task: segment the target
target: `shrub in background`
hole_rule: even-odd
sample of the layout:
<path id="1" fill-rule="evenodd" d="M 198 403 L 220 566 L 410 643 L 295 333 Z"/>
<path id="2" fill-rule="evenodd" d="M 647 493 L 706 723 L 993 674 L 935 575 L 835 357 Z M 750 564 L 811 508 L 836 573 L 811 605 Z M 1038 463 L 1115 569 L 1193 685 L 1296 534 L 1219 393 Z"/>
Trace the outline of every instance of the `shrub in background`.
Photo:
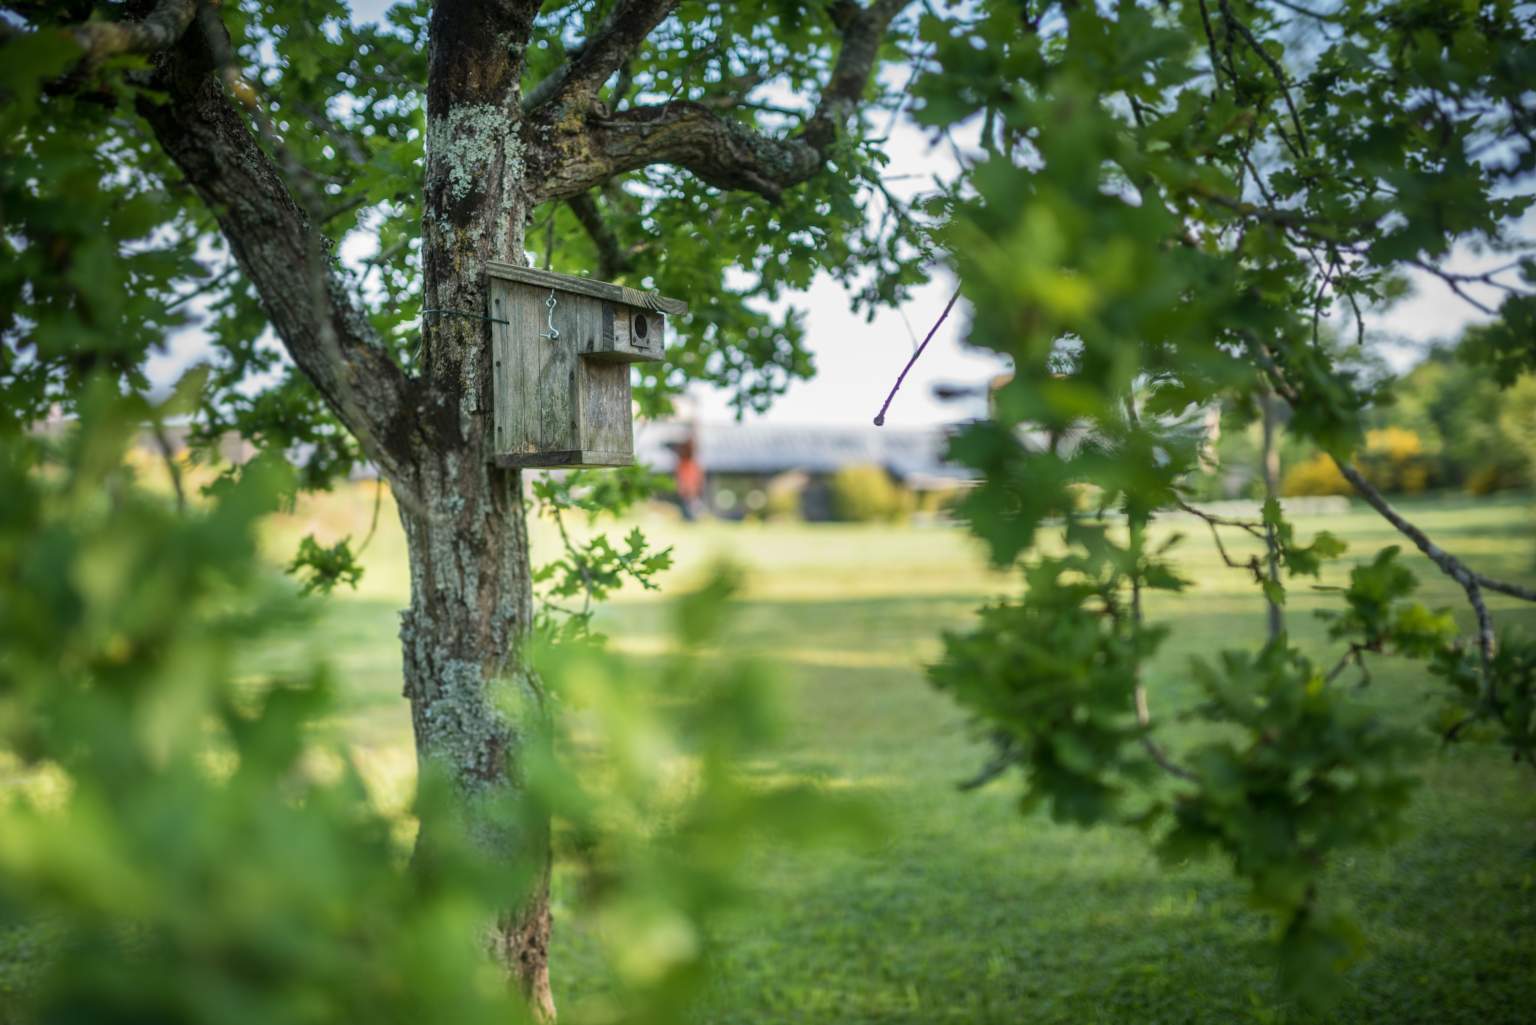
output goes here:
<path id="1" fill-rule="evenodd" d="M 1351 495 L 1355 492 L 1328 454 L 1319 452 L 1287 469 L 1281 481 L 1281 495 L 1289 497 Z"/>
<path id="2" fill-rule="evenodd" d="M 1472 327 L 1454 344 L 1432 350 L 1420 364 L 1392 385 L 1392 403 L 1379 406 L 1371 420 L 1379 428 L 1403 428 L 1419 435 L 1429 467 L 1431 487 L 1458 487 L 1476 495 L 1536 485 L 1536 375 L 1514 376 L 1505 388 L 1486 369 L 1469 361 L 1485 346 L 1486 327 Z"/>
<path id="3" fill-rule="evenodd" d="M 1399 426 L 1388 426 L 1367 431 L 1364 448 L 1359 460 L 1362 469 L 1371 482 L 1383 490 L 1396 493 L 1416 494 L 1424 491 L 1430 479 L 1430 463 L 1426 457 L 1424 444 L 1416 432 Z"/>
<path id="4" fill-rule="evenodd" d="M 1431 482 L 1432 464 L 1417 433 L 1401 427 L 1389 426 L 1384 428 L 1369 430 L 1357 464 L 1370 482 L 1380 489 L 1392 493 L 1421 494 Z M 1283 496 L 1320 496 L 1331 495 L 1354 496 L 1354 490 L 1327 453 L 1318 452 L 1286 471 L 1280 484 Z"/>
<path id="5" fill-rule="evenodd" d="M 803 496 L 808 483 L 808 476 L 800 471 L 792 471 L 775 476 L 765 486 L 766 502 L 762 510 L 763 518 L 769 521 L 785 522 L 803 519 Z"/>
<path id="6" fill-rule="evenodd" d="M 884 468 L 869 464 L 856 464 L 839 468 L 832 477 L 831 484 L 833 510 L 837 519 L 846 522 L 865 523 L 898 521 L 910 514 L 913 503 L 911 494 L 896 483 Z"/>

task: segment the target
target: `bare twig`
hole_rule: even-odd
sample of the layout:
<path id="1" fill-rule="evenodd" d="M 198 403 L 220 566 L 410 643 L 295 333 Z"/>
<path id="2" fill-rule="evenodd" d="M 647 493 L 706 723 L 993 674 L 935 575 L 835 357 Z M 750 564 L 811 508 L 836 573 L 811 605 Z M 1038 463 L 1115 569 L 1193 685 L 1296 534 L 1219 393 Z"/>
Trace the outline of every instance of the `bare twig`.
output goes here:
<path id="1" fill-rule="evenodd" d="M 1284 614 L 1278 598 L 1280 553 L 1274 525 L 1266 514 L 1264 525 L 1265 563 L 1265 576 L 1270 586 L 1263 589 L 1266 607 L 1269 638 L 1271 642 L 1277 641 L 1284 630 Z M 1278 452 L 1275 447 L 1275 436 L 1278 417 L 1276 407 L 1277 399 L 1273 392 L 1266 389 L 1261 396 L 1263 421 L 1262 426 L 1262 468 L 1266 501 L 1276 502 L 1279 487 L 1278 476 Z"/>
<path id="2" fill-rule="evenodd" d="M 164 307 L 163 312 L 170 313 L 195 300 L 223 286 L 238 272 L 238 264 L 231 263 L 204 284 L 188 291 L 179 296 Z"/>
<path id="3" fill-rule="evenodd" d="M 1133 700 L 1137 722 L 1142 729 L 1141 740 L 1143 748 L 1158 766 L 1175 777 L 1189 781 L 1197 780 L 1197 775 L 1176 763 L 1151 735 L 1151 722 L 1147 694 L 1138 663 L 1133 694 Z M 1143 625 L 1140 561 L 1145 527 L 1144 520 L 1131 519 L 1132 545 L 1138 564 L 1131 576 L 1132 594 L 1132 627 L 1139 634 Z M 1134 400 L 1128 397 L 1126 402 L 1127 412 L 1134 424 L 1136 416 Z"/>
<path id="4" fill-rule="evenodd" d="M 1287 0 L 1270 0 L 1277 5 L 1300 15 L 1326 22 L 1340 22 L 1344 20 L 1343 16 L 1333 12 L 1318 11 Z"/>
<path id="5" fill-rule="evenodd" d="M 1198 781 L 1198 775 L 1176 763 L 1152 738 L 1149 733 L 1143 733 L 1142 738 L 1143 747 L 1158 766 L 1170 774 L 1187 781 Z M 1134 690 L 1135 709 L 1138 723 L 1144 729 L 1150 729 L 1150 716 L 1145 687 L 1142 683 L 1138 682 Z"/>
<path id="6" fill-rule="evenodd" d="M 1462 286 L 1466 284 L 1476 284 L 1497 288 L 1512 294 L 1523 294 L 1518 287 L 1496 280 L 1494 276 L 1520 266 L 1519 262 L 1478 274 L 1465 274 L 1446 271 L 1426 261 L 1411 257 L 1406 262 L 1437 277 L 1456 295 L 1481 312 L 1490 316 L 1497 315 L 1497 311 L 1468 293 Z"/>
<path id="7" fill-rule="evenodd" d="M 364 539 L 357 550 L 356 555 L 360 555 L 367 549 L 374 537 L 378 526 L 383 494 L 385 483 L 381 474 L 376 480 L 376 486 L 371 520 L 369 529 Z"/>
<path id="8" fill-rule="evenodd" d="M 1348 649 L 1336 664 L 1325 676 L 1325 683 L 1332 683 L 1352 661 L 1358 666 L 1361 675 L 1360 686 L 1367 686 L 1371 681 L 1371 676 L 1364 659 L 1364 654 L 1369 651 L 1376 652 L 1380 650 L 1378 645 L 1364 644 L 1356 642 L 1350 644 Z"/>
<path id="9" fill-rule="evenodd" d="M 1262 522 L 1238 520 L 1224 517 L 1208 512 L 1181 500 L 1176 500 L 1178 508 L 1205 521 L 1209 524 L 1232 527 L 1242 529 L 1260 540 L 1264 538 Z"/>
<path id="10" fill-rule="evenodd" d="M 583 607 L 580 615 L 584 618 L 590 614 L 593 602 L 597 596 L 597 587 L 584 556 L 571 540 L 564 524 L 560 506 L 550 502 L 549 508 L 563 545 L 569 557 L 576 568 L 583 584 Z"/>
<path id="11" fill-rule="evenodd" d="M 152 433 L 168 474 L 175 496 L 178 513 L 186 513 L 187 501 L 181 472 L 172 443 L 159 416 L 151 417 L 150 425 Z"/>
<path id="12" fill-rule="evenodd" d="M 958 286 L 951 296 L 939 317 L 922 342 L 913 353 L 897 378 L 879 411 L 872 421 L 876 427 L 884 425 L 886 412 L 909 372 L 947 317 L 958 299 L 960 291 Z"/>
<path id="13" fill-rule="evenodd" d="M 1229 0 L 1219 0 L 1224 20 L 1238 31 L 1249 44 L 1253 51 L 1269 68 L 1274 75 L 1290 114 L 1296 134 L 1296 157 L 1303 158 L 1307 156 L 1308 144 L 1301 118 L 1292 96 L 1289 77 L 1279 63 L 1263 46 L 1261 42 L 1243 21 L 1237 18 L 1231 9 Z M 1282 131 L 1281 138 L 1286 138 Z"/>
<path id="14" fill-rule="evenodd" d="M 1002 775 L 1011 766 L 1015 764 L 1018 745 L 1014 737 L 1005 731 L 997 730 L 992 733 L 991 737 L 995 750 L 993 757 L 973 776 L 957 784 L 958 789 L 965 791 L 977 789 Z"/>
<path id="15" fill-rule="evenodd" d="M 1254 577 L 1256 583 L 1262 584 L 1264 577 L 1264 571 L 1257 556 L 1252 556 L 1246 561 L 1235 560 L 1228 552 L 1218 530 L 1218 523 L 1214 518 L 1201 516 L 1207 524 L 1218 552 L 1224 563 L 1231 568 L 1244 570 L 1250 572 Z M 1202 515 L 1196 510 L 1196 516 Z"/>

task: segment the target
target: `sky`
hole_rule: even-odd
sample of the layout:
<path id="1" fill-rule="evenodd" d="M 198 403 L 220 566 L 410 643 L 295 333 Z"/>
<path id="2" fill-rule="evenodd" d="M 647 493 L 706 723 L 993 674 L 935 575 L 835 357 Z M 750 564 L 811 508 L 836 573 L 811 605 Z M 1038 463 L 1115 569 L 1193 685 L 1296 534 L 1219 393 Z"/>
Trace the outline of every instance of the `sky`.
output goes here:
<path id="1" fill-rule="evenodd" d="M 915 289 L 902 310 L 880 309 L 872 321 L 850 310 L 846 292 L 826 275 L 820 275 L 808 291 L 788 297 L 787 303 L 805 312 L 807 343 L 818 369 L 814 379 L 793 383 L 766 413 L 747 413 L 746 422 L 803 425 L 869 426 L 914 348 L 938 318 L 956 284 L 944 268 L 935 268 L 931 280 Z M 965 419 L 985 412 L 982 399 L 940 402 L 933 394 L 935 384 L 980 385 L 1003 367 L 995 355 L 963 345 L 969 314 L 962 300 L 936 333 L 893 401 L 885 422 L 891 427 L 921 427 Z M 1414 292 L 1389 310 L 1366 311 L 1367 334 L 1398 370 L 1408 367 L 1432 342 L 1454 338 L 1467 324 L 1486 318 L 1426 273 L 1414 272 Z M 889 143 L 893 163 L 917 181 L 954 177 L 957 166 L 955 153 L 947 144 L 935 147 L 918 127 L 906 122 L 893 127 Z M 206 351 L 206 342 L 195 329 L 171 338 L 167 353 L 151 362 L 150 373 L 155 382 L 168 384 Z M 689 396 L 700 420 L 716 422 L 734 419 L 727 392 L 696 385 Z M 1446 264 L 1450 270 L 1475 273 L 1507 260 L 1462 249 Z M 359 0 L 353 6 L 359 18 L 376 18 L 388 4 L 382 0 Z M 1338 312 L 1330 319 L 1336 330 L 1353 332 L 1353 325 Z M 1536 237 L 1535 212 L 1520 225 L 1523 237 Z M 1483 289 L 1480 299 L 1497 306 L 1498 293 Z M 892 192 L 910 194 L 902 182 L 892 182 Z"/>

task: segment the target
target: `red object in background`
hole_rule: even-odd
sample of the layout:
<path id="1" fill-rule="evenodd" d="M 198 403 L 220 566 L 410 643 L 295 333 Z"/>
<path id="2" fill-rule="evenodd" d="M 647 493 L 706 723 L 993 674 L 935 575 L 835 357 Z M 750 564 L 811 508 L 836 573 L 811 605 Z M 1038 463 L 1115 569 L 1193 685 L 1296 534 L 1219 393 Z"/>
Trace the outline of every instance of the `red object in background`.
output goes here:
<path id="1" fill-rule="evenodd" d="M 690 437 L 675 446 L 677 457 L 674 473 L 675 477 L 677 497 L 685 517 L 693 519 L 702 506 L 702 498 L 704 487 L 704 471 L 696 456 L 695 441 Z"/>
<path id="2" fill-rule="evenodd" d="M 675 469 L 676 484 L 679 497 L 688 502 L 696 501 L 702 496 L 704 479 L 703 468 L 696 458 L 694 442 L 690 439 L 677 445 L 677 461 Z"/>

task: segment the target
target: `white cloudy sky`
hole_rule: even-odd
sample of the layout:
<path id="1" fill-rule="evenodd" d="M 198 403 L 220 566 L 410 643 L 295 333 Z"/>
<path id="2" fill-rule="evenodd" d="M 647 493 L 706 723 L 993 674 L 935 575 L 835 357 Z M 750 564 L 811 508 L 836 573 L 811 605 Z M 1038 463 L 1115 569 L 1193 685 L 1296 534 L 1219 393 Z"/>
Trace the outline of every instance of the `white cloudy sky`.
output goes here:
<path id="1" fill-rule="evenodd" d="M 881 310 L 871 322 L 851 312 L 843 289 L 822 275 L 809 290 L 787 300 L 804 312 L 808 339 L 818 370 L 814 379 L 792 385 L 767 413 L 748 415 L 751 421 L 811 425 L 868 425 L 912 351 L 914 334 L 920 339 L 936 320 L 955 284 L 944 270 L 936 268 L 933 279 L 917 289 L 903 311 Z M 931 393 L 935 383 L 981 383 L 1000 366 L 995 357 L 963 346 L 967 315 L 963 302 L 942 326 L 892 404 L 887 420 L 891 426 L 916 426 L 941 423 L 977 413 L 976 404 L 938 402 Z M 1368 329 L 1397 365 L 1408 365 L 1429 342 L 1452 337 L 1480 315 L 1433 278 L 1420 273 L 1415 279 L 1415 293 L 1389 310 L 1366 313 Z M 891 135 L 893 165 L 924 180 L 952 176 L 957 163 L 949 146 L 932 147 L 923 133 L 911 125 L 900 125 Z M 151 366 L 153 377 L 167 383 L 204 352 L 205 343 L 194 330 L 173 339 L 170 351 Z M 692 393 L 700 416 L 708 421 L 732 418 L 726 394 L 699 387 Z M 1463 251 L 1450 264 L 1459 271 L 1481 270 L 1502 261 Z M 361 17 L 376 17 L 388 4 L 382 0 L 359 0 L 353 7 Z M 1536 235 L 1536 215 L 1522 224 L 1526 237 Z M 1497 294 L 1484 291 L 1483 298 L 1494 306 Z"/>

